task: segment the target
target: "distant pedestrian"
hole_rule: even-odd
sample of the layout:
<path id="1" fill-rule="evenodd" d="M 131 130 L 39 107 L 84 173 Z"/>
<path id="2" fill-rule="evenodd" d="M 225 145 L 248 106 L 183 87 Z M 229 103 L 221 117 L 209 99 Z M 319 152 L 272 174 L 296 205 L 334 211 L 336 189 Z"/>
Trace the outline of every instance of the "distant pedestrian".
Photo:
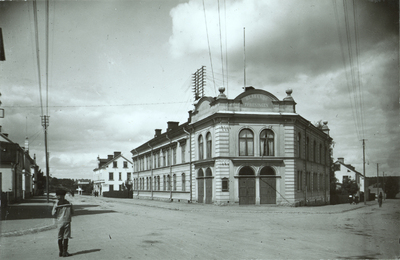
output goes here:
<path id="1" fill-rule="evenodd" d="M 381 191 L 380 194 L 378 196 L 378 201 L 379 207 L 382 207 L 382 204 L 383 196 Z"/>
<path id="2" fill-rule="evenodd" d="M 59 256 L 67 257 L 71 255 L 68 252 L 68 240 L 71 236 L 71 218 L 73 214 L 73 205 L 68 201 L 65 198 L 66 191 L 62 190 L 57 190 L 56 193 L 58 201 L 54 205 L 52 211 L 52 215 L 56 215 L 57 224 L 58 228 L 58 236 Z"/>

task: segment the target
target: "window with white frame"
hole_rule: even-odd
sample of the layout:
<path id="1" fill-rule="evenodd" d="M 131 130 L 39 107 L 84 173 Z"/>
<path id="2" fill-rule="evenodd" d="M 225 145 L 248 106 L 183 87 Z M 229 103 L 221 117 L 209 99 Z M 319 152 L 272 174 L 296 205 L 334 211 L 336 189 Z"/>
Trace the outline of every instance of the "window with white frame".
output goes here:
<path id="1" fill-rule="evenodd" d="M 254 156 L 254 137 L 253 132 L 249 129 L 243 129 L 239 134 L 239 156 Z"/>
<path id="2" fill-rule="evenodd" d="M 266 129 L 262 131 L 260 135 L 260 146 L 261 156 L 274 156 L 274 135 L 273 131 L 269 129 Z"/>
<path id="3" fill-rule="evenodd" d="M 204 158 L 204 152 L 203 141 L 203 137 L 201 134 L 198 139 L 198 148 L 199 160 L 205 159 Z"/>
<path id="4" fill-rule="evenodd" d="M 212 138 L 210 133 L 208 133 L 206 137 L 206 151 L 207 155 L 206 153 L 207 158 L 211 158 L 212 156 Z"/>

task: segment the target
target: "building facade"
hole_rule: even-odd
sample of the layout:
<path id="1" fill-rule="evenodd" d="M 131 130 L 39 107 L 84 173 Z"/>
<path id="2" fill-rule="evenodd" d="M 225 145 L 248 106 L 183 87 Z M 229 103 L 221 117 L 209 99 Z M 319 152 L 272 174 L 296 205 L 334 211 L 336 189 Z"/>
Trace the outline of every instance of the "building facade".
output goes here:
<path id="1" fill-rule="evenodd" d="M 98 167 L 93 170 L 93 191 L 98 193 L 99 195 L 103 195 L 103 192 L 109 192 L 123 190 L 125 185 L 131 182 L 132 176 L 132 162 L 126 158 L 119 152 L 114 152 L 114 155 L 108 155 L 108 157 L 104 159 L 98 158 Z"/>
<path id="2" fill-rule="evenodd" d="M 335 171 L 335 177 L 338 181 L 338 184 L 343 184 L 343 183 L 346 179 L 350 179 L 356 182 L 359 189 L 359 190 L 356 195 L 360 197 L 360 193 L 362 192 L 363 194 L 364 190 L 364 183 L 365 183 L 364 179 L 364 175 L 354 169 L 356 168 L 350 164 L 346 164 L 344 163 L 344 159 L 343 157 L 339 157 L 337 161 L 334 163 Z"/>
<path id="3" fill-rule="evenodd" d="M 287 91 L 287 95 L 282 101 L 267 91 L 250 87 L 233 99 L 227 99 L 221 87 L 219 97 L 202 97 L 189 114 L 188 122 L 180 125 L 176 122 L 169 122 L 169 126 L 165 134 L 158 129 L 154 138 L 142 145 L 132 150 L 134 169 L 134 195 L 155 199 L 186 200 L 192 202 L 223 205 L 235 204 L 244 205 L 255 205 L 268 204 L 291 205 L 322 204 L 329 203 L 329 188 L 330 146 L 332 140 L 329 136 L 329 130 L 326 123 L 320 128 L 316 127 L 295 112 L 295 102 L 291 96 L 291 91 Z"/>
<path id="4" fill-rule="evenodd" d="M 9 203 L 17 202 L 30 197 L 34 195 L 34 177 L 38 170 L 35 159 L 32 159 L 29 153 L 27 138 L 25 141 L 25 147 L 22 147 L 8 138 L 8 134 L 0 133 L 0 184 L 2 196 L 2 201 Z"/>

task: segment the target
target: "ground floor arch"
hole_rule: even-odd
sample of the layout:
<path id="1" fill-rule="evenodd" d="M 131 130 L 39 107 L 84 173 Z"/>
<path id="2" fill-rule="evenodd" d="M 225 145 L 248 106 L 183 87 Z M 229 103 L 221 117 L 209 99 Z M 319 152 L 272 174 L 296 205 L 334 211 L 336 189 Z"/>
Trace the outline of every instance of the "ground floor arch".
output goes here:
<path id="1" fill-rule="evenodd" d="M 256 204 L 256 194 L 255 179 L 255 175 L 254 171 L 251 167 L 247 166 L 245 166 L 239 170 L 239 205 L 252 205 Z"/>
<path id="2" fill-rule="evenodd" d="M 260 188 L 260 204 L 276 204 L 276 176 L 275 171 L 272 167 L 268 166 L 266 166 L 261 169 L 260 174 L 259 186 Z"/>

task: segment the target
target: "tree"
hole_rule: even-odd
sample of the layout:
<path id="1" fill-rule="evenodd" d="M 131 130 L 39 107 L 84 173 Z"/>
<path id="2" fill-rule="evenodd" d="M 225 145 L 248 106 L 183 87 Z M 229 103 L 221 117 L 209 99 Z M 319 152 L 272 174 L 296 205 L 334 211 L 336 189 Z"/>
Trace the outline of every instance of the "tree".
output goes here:
<path id="1" fill-rule="evenodd" d="M 355 180 L 350 179 L 352 178 L 346 178 L 348 179 L 344 179 L 342 187 L 342 194 L 347 194 L 351 195 L 356 194 L 359 190 L 359 188 Z"/>
<path id="2" fill-rule="evenodd" d="M 390 199 L 394 199 L 399 191 L 399 181 L 398 177 L 385 177 L 384 190 L 387 195 L 387 198 Z"/>

